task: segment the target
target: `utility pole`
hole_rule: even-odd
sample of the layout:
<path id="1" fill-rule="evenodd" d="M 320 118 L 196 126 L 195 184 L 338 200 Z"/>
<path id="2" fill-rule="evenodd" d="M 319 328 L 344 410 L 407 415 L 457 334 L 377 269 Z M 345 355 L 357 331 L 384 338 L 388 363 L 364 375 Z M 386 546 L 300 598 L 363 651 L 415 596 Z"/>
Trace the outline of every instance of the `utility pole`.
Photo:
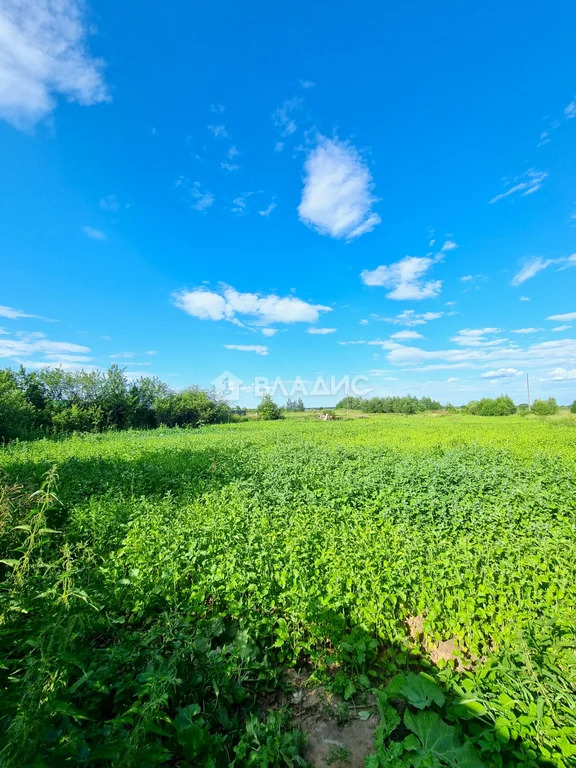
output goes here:
<path id="1" fill-rule="evenodd" d="M 529 376 L 527 373 L 526 378 L 527 389 L 528 405 L 528 411 L 532 410 L 531 409 L 530 392 L 529 378 Z"/>

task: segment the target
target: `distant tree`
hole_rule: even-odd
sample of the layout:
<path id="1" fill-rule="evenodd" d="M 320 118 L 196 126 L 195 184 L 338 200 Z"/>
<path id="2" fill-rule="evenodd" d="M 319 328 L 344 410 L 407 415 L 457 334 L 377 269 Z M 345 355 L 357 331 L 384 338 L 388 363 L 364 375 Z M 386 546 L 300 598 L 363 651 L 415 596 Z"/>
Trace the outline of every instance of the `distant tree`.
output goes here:
<path id="1" fill-rule="evenodd" d="M 288 399 L 284 408 L 287 411 L 296 412 L 300 412 L 305 411 L 305 407 L 303 402 L 301 398 L 297 399 L 299 400 L 294 400 Z"/>
<path id="2" fill-rule="evenodd" d="M 532 412 L 537 415 L 552 415 L 558 412 L 558 405 L 556 399 L 551 397 L 546 400 L 538 399 L 534 400 L 532 404 Z"/>
<path id="3" fill-rule="evenodd" d="M 263 395 L 263 397 L 257 409 L 258 417 L 263 420 L 275 420 L 283 418 L 282 411 L 278 405 L 274 402 L 269 394 Z"/>
<path id="4" fill-rule="evenodd" d="M 467 412 L 474 415 L 489 416 L 502 416 L 511 415 L 516 412 L 516 407 L 511 398 L 507 395 L 502 395 L 496 398 L 484 398 L 478 401 L 471 401 L 466 407 Z"/>
<path id="5" fill-rule="evenodd" d="M 335 407 L 337 409 L 358 410 L 362 410 L 365 403 L 365 401 L 359 397 L 347 396 L 337 403 Z"/>
<path id="6" fill-rule="evenodd" d="M 213 394 L 198 387 L 191 387 L 179 393 L 173 393 L 157 398 L 154 404 L 156 415 L 159 423 L 170 427 L 177 426 L 191 426 L 196 427 L 204 424 L 219 423 L 231 420 L 231 410 L 227 404 L 214 398 Z"/>

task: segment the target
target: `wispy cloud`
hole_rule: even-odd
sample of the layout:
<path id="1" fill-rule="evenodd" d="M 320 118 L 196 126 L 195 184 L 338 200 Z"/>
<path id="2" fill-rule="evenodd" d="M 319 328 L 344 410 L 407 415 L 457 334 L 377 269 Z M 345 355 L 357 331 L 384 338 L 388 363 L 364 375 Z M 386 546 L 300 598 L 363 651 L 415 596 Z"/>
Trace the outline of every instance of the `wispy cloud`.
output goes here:
<path id="1" fill-rule="evenodd" d="M 297 129 L 296 115 L 302 110 L 304 100 L 299 96 L 295 96 L 290 99 L 285 100 L 279 108 L 273 113 L 273 122 L 282 137 L 286 137 L 295 133 Z"/>
<path id="2" fill-rule="evenodd" d="M 406 330 L 402 330 L 390 335 L 390 339 L 400 340 L 424 339 L 424 336 L 416 331 Z"/>
<path id="3" fill-rule="evenodd" d="M 394 317 L 382 318 L 385 322 L 389 322 L 394 324 L 403 325 L 410 327 L 422 325 L 434 320 L 439 319 L 443 316 L 444 312 L 434 312 L 418 313 L 414 310 L 405 310 Z"/>
<path id="4" fill-rule="evenodd" d="M 372 194 L 374 184 L 370 170 L 355 148 L 349 143 L 320 136 L 317 145 L 309 154 L 305 163 L 304 185 L 300 204 L 298 210 L 301 221 L 322 234 L 349 240 L 371 231 L 381 222 L 380 216 L 371 209 L 376 201 Z"/>
<path id="5" fill-rule="evenodd" d="M 238 164 L 225 162 L 221 162 L 220 165 L 222 169 L 228 172 L 232 172 L 238 170 L 240 166 Z"/>
<path id="6" fill-rule="evenodd" d="M 45 338 L 43 334 L 31 333 L 27 334 L 20 334 L 18 338 L 0 339 L 0 358 L 16 358 L 25 357 L 37 354 L 47 355 L 49 359 L 53 359 L 55 355 L 70 354 L 75 354 L 84 355 L 90 352 L 90 348 L 73 343 L 60 341 L 55 341 Z"/>
<path id="7" fill-rule="evenodd" d="M 210 107 L 210 111 L 214 114 L 222 114 L 225 110 L 225 106 L 221 104 L 211 104 Z"/>
<path id="8" fill-rule="evenodd" d="M 576 253 L 570 256 L 556 259 L 543 259 L 539 257 L 534 258 L 525 263 L 521 270 L 512 278 L 511 285 L 518 287 L 520 285 L 537 274 L 550 266 L 555 265 L 561 270 L 576 266 Z"/>
<path id="9" fill-rule="evenodd" d="M 311 327 L 307 329 L 308 334 L 319 335 L 325 335 L 334 333 L 338 330 L 335 328 L 321 328 Z"/>
<path id="10" fill-rule="evenodd" d="M 364 283 L 369 286 L 381 286 L 393 289 L 385 296 L 390 299 L 403 300 L 418 300 L 435 297 L 441 292 L 442 282 L 438 280 L 425 281 L 422 279 L 435 263 L 435 259 L 428 257 L 415 257 L 407 256 L 399 261 L 389 265 L 382 265 L 373 270 L 362 270 L 361 277 Z"/>
<path id="11" fill-rule="evenodd" d="M 108 100 L 109 96 L 102 74 L 103 62 L 90 56 L 86 42 L 88 30 L 84 20 L 84 4 L 78 0 L 3 0 L 0 9 L 0 116 L 18 128 L 29 128 L 52 111 L 55 107 L 59 96 L 83 105 L 89 105 Z"/>
<path id="12" fill-rule="evenodd" d="M 210 124 L 206 127 L 212 134 L 216 138 L 228 138 L 228 130 L 224 124 Z"/>
<path id="13" fill-rule="evenodd" d="M 506 339 L 496 339 L 486 338 L 502 332 L 501 329 L 493 327 L 486 327 L 481 329 L 464 329 L 459 331 L 455 336 L 451 337 L 451 341 L 461 346 L 474 347 L 489 347 L 501 345 L 507 341 Z"/>
<path id="14" fill-rule="evenodd" d="M 529 169 L 528 171 L 512 180 L 505 180 L 504 185 L 508 189 L 492 198 L 489 202 L 491 204 L 510 196 L 526 196 L 534 193 L 540 189 L 544 180 L 547 178 L 548 174 L 547 172 L 538 171 L 534 169 Z"/>
<path id="15" fill-rule="evenodd" d="M 522 328 L 509 331 L 512 333 L 524 335 L 527 334 L 531 334 L 543 331 L 544 329 L 540 328 L 529 327 L 525 328 Z"/>
<path id="16" fill-rule="evenodd" d="M 576 320 L 576 312 L 569 313 L 563 314 L 558 314 L 552 315 L 547 317 L 548 320 L 563 322 L 568 322 Z"/>
<path id="17" fill-rule="evenodd" d="M 188 314 L 201 319 L 207 319 L 215 321 L 226 320 L 242 325 L 266 326 L 277 323 L 286 323 L 303 322 L 314 323 L 318 321 L 321 313 L 331 311 L 330 307 L 311 304 L 293 296 L 281 297 L 273 294 L 263 295 L 256 293 L 241 293 L 226 285 L 219 293 L 202 289 L 191 291 L 182 291 L 174 295 L 174 304 Z M 244 322 L 240 321 L 240 316 Z"/>
<path id="18" fill-rule="evenodd" d="M 109 212 L 117 212 L 120 208 L 120 204 L 115 194 L 111 194 L 104 197 L 100 200 L 99 205 L 102 210 Z"/>
<path id="19" fill-rule="evenodd" d="M 43 317 L 35 314 L 31 314 L 8 306 L 0 306 L 0 317 L 14 320 L 24 318 L 29 318 L 38 319 L 46 321 L 54 322 L 48 318 Z"/>
<path id="20" fill-rule="evenodd" d="M 567 119 L 572 119 L 576 118 L 576 100 L 574 100 L 568 104 L 564 110 L 564 117 Z"/>
<path id="21" fill-rule="evenodd" d="M 223 346 L 227 349 L 239 351 L 244 352 L 250 352 L 254 353 L 258 355 L 264 356 L 268 355 L 269 350 L 267 346 L 257 345 L 240 345 L 228 344 Z"/>
<path id="22" fill-rule="evenodd" d="M 518 370 L 514 368 L 499 368 L 499 369 L 486 372 L 481 374 L 481 379 L 502 380 L 510 379 L 523 375 L 523 371 Z"/>
<path id="23" fill-rule="evenodd" d="M 106 240 L 106 234 L 100 230 L 94 228 L 90 226 L 85 226 L 81 229 L 87 237 L 97 240 L 102 241 Z"/>
<path id="24" fill-rule="evenodd" d="M 275 335 L 278 331 L 278 329 L 274 328 L 260 328 L 261 332 L 264 336 L 271 337 Z"/>
<path id="25" fill-rule="evenodd" d="M 273 211 L 277 206 L 276 202 L 271 202 L 267 207 L 263 209 L 258 211 L 258 214 L 263 217 L 268 217 Z"/>
<path id="26" fill-rule="evenodd" d="M 566 368 L 562 367 L 558 367 L 548 372 L 547 376 L 541 379 L 541 381 L 563 381 L 572 380 L 576 379 L 576 368 L 570 370 Z"/>
<path id="27" fill-rule="evenodd" d="M 214 204 L 214 196 L 198 181 L 191 182 L 185 176 L 181 176 L 175 181 L 175 186 L 181 190 L 185 199 L 191 208 L 199 212 L 205 212 Z"/>

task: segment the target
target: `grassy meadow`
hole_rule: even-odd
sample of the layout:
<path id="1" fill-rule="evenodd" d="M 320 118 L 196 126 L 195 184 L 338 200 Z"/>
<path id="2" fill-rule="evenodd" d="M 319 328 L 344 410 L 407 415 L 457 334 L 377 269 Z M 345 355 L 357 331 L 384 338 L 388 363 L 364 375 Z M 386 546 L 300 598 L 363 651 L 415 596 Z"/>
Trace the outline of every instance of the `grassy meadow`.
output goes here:
<path id="1" fill-rule="evenodd" d="M 16 768 L 43 766 L 307 766 L 306 746 L 294 715 L 294 671 L 307 690 L 317 687 L 333 705 L 327 708 L 343 727 L 355 720 L 376 722 L 366 766 L 462 767 L 576 765 L 576 417 L 563 413 L 557 417 L 479 417 L 456 414 L 362 417 L 323 422 L 305 415 L 279 421 L 85 435 L 16 443 L 0 450 L 0 764 Z M 347 755 L 333 752 L 332 765 L 346 765 Z"/>

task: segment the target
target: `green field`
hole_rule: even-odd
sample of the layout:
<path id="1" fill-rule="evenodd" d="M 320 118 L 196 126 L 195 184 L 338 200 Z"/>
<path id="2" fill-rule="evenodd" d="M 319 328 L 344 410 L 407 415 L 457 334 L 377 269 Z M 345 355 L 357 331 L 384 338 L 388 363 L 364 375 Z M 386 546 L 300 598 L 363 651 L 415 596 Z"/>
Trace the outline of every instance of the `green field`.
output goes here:
<path id="1" fill-rule="evenodd" d="M 379 720 L 368 766 L 570 766 L 576 763 L 576 418 L 439 416 L 377 417 L 329 422 L 303 419 L 223 425 L 192 430 L 111 433 L 16 444 L 0 450 L 1 623 L 0 628 L 0 736 L 4 766 L 152 766 L 305 765 L 290 693 L 290 670 L 335 699 L 338 722 Z"/>

